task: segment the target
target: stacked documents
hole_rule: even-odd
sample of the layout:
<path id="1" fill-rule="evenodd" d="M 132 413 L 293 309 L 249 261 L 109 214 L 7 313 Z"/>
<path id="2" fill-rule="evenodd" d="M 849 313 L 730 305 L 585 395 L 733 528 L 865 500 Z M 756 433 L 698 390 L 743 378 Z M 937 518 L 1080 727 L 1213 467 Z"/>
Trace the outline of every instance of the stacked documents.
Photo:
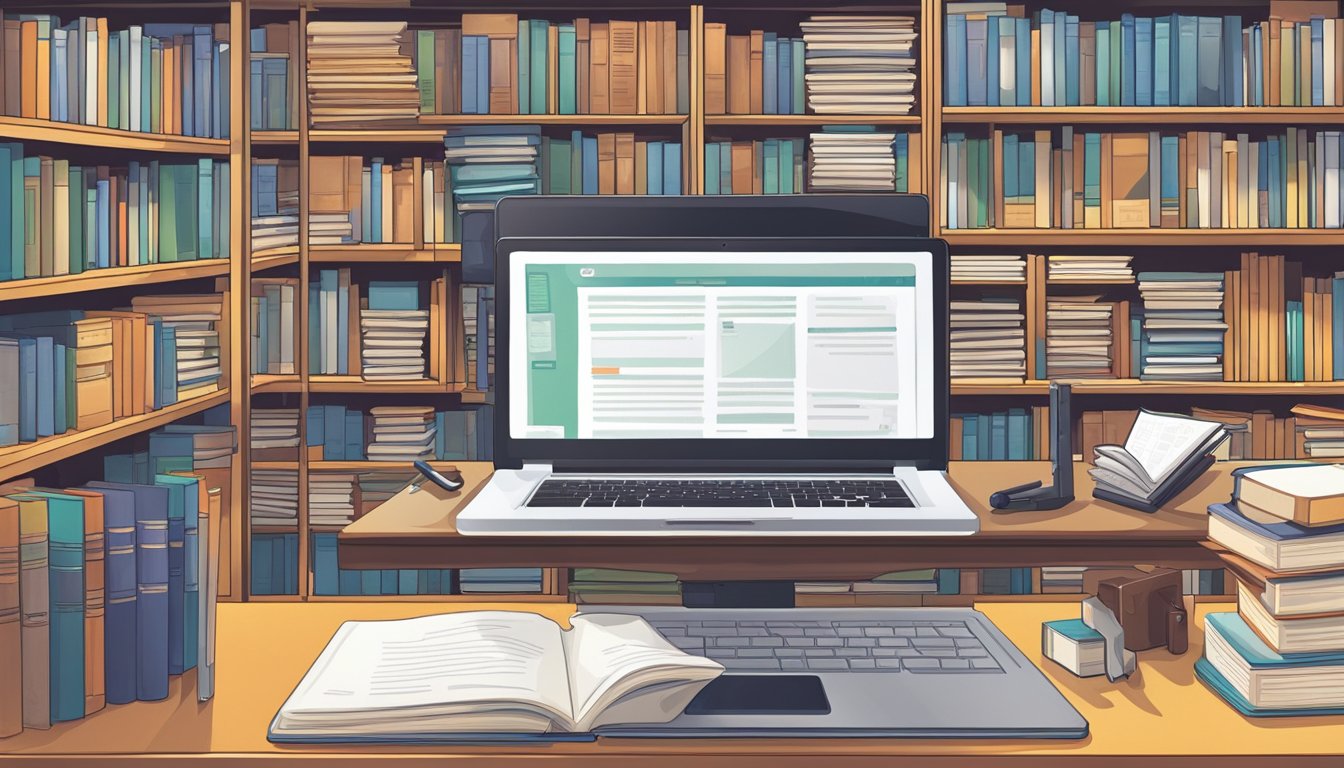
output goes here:
<path id="1" fill-rule="evenodd" d="M 988 378 L 1021 380 L 1025 375 L 1025 333 L 1023 323 L 1025 318 L 1020 301 L 1010 298 L 987 298 L 979 300 L 955 300 L 951 302 L 951 378 Z"/>

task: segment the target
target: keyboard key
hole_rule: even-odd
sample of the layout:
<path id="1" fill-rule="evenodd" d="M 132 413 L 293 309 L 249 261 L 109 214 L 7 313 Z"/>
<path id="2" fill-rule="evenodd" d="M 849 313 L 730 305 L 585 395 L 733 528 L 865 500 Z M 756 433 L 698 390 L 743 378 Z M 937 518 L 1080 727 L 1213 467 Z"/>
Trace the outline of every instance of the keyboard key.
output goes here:
<path id="1" fill-rule="evenodd" d="M 772 658 L 770 659 L 748 658 L 747 659 L 737 658 L 724 666 L 734 670 L 780 670 L 780 661 Z"/>
<path id="2" fill-rule="evenodd" d="M 904 668 L 912 672 L 920 672 L 940 669 L 940 665 L 938 660 L 933 658 L 918 657 L 902 658 L 902 663 Z"/>
<path id="3" fill-rule="evenodd" d="M 809 658 L 807 661 L 808 669 L 821 671 L 834 670 L 848 670 L 849 666 L 846 660 L 833 658 Z"/>

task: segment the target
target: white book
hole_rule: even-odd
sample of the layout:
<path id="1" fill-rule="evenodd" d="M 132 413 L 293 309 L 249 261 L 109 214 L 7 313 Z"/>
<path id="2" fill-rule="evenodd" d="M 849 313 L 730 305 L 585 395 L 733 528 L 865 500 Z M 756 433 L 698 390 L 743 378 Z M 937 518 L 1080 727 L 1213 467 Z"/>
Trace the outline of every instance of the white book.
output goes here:
<path id="1" fill-rule="evenodd" d="M 374 737 L 405 739 L 448 733 L 517 733 L 586 732 L 603 725 L 670 722 L 705 685 L 722 673 L 724 667 L 709 659 L 688 655 L 670 644 L 640 617 L 608 614 L 578 614 L 567 631 L 546 617 L 521 612 L 485 611 L 436 615 L 397 621 L 345 622 L 274 717 L 268 734 L 272 741 L 341 740 Z"/>
<path id="2" fill-rule="evenodd" d="M 1054 79 L 1054 54 L 1053 47 L 1054 41 L 1053 28 L 1047 30 L 1043 24 L 1040 36 L 1041 106 L 1055 106 L 1054 94 L 1055 90 Z M 1053 23 L 1062 23 L 1062 21 L 1054 21 Z"/>
<path id="3" fill-rule="evenodd" d="M 1323 61 L 1330 63 L 1323 67 L 1323 84 L 1324 106 L 1336 106 L 1335 100 L 1336 74 L 1333 63 L 1337 60 L 1335 26 L 1332 20 L 1327 20 L 1323 26 L 1323 39 L 1322 43 L 1323 55 Z"/>
<path id="4" fill-rule="evenodd" d="M 85 18 L 81 20 L 85 32 L 85 59 L 84 118 L 83 122 L 87 125 L 97 125 L 97 120 L 99 96 L 97 84 L 98 80 L 98 64 L 100 55 L 96 25 L 93 19 Z"/>
<path id="5" fill-rule="evenodd" d="M 1004 106 L 1015 106 L 1017 97 L 1016 92 L 1016 40 L 1013 34 L 1005 36 L 1001 33 L 999 37 L 999 81 L 997 85 L 999 89 L 999 105 Z M 999 23 L 999 18 L 993 18 L 990 23 Z"/>
<path id="6" fill-rule="evenodd" d="M 1342 226 L 1340 211 L 1340 167 L 1339 144 L 1340 133 L 1336 131 L 1325 132 L 1324 151 L 1324 206 L 1325 220 L 1324 225 L 1328 228 L 1338 228 Z M 1322 153 L 1318 146 L 1318 156 Z M 1334 25 L 1328 25 L 1331 30 Z"/>

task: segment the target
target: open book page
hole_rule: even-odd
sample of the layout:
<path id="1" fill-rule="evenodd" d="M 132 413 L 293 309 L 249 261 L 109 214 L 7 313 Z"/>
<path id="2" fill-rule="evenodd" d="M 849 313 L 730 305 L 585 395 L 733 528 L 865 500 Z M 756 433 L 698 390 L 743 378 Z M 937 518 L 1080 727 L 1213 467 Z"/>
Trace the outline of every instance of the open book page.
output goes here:
<path id="1" fill-rule="evenodd" d="M 722 673 L 724 667 L 710 659 L 689 655 L 669 643 L 641 617 L 615 614 L 580 614 L 573 619 L 572 628 L 563 638 L 568 662 L 576 731 L 586 731 L 603 724 L 622 723 L 660 723 L 673 720 L 704 685 Z"/>
<path id="2" fill-rule="evenodd" d="M 521 612 L 485 611 L 439 615 L 399 621 L 345 622 L 280 711 L 276 730 L 291 733 L 319 733 L 325 729 L 346 733 L 419 733 L 449 730 L 510 730 L 546 732 L 552 721 L 568 724 L 571 720 L 571 702 L 560 626 L 543 616 Z"/>
<path id="3" fill-rule="evenodd" d="M 1140 411 L 1123 448 L 1139 462 L 1155 486 L 1160 485 L 1188 457 L 1194 453 L 1220 428 L 1221 424 L 1182 416 Z"/>
<path id="4" fill-rule="evenodd" d="M 1138 460 L 1121 447 L 1113 445 L 1099 445 L 1094 448 L 1097 455 L 1094 463 L 1097 468 L 1109 470 L 1128 478 L 1128 482 L 1140 490 L 1139 495 L 1145 495 L 1157 486 Z"/>

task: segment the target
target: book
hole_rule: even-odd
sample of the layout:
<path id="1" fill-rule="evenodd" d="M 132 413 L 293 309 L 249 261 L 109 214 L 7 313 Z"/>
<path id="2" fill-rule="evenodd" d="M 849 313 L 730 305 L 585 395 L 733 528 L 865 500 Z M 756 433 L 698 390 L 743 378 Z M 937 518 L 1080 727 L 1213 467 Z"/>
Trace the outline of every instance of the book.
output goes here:
<path id="1" fill-rule="evenodd" d="M 1265 467 L 1239 473 L 1235 496 L 1239 502 L 1250 505 L 1261 512 L 1308 526 L 1316 526 L 1344 522 L 1344 465 L 1327 464 L 1284 467 Z"/>
<path id="2" fill-rule="evenodd" d="M 683 709 L 700 689 L 723 671 L 718 663 L 684 653 L 668 643 L 640 617 L 583 613 L 573 618 L 570 631 L 541 616 L 509 612 L 484 611 L 441 615 L 396 621 L 344 623 L 276 715 L 267 737 L 274 742 L 353 740 L 410 740 L 486 734 L 498 739 L 503 734 L 587 733 L 603 725 L 668 721 Z M 372 698 L 376 679 L 384 679 L 389 662 L 381 647 L 394 638 L 412 656 L 440 666 L 452 676 L 424 686 L 423 668 L 413 676 Z M 512 660 L 508 674 L 496 667 L 480 670 L 481 659 L 498 657 Z M 329 692 L 336 686 L 354 694 L 337 696 Z M 413 720 L 396 715 L 417 712 Z"/>
<path id="3" fill-rule="evenodd" d="M 1313 571 L 1295 574 L 1280 574 L 1233 553 L 1222 553 L 1220 557 L 1241 586 L 1246 588 L 1272 617 L 1283 618 L 1344 612 L 1344 593 L 1339 590 L 1344 584 L 1344 573 L 1330 570 Z"/>
<path id="4" fill-rule="evenodd" d="M 1096 491 L 1106 494 L 1106 499 L 1143 506 L 1159 506 L 1194 479 L 1205 468 L 1210 452 L 1227 437 L 1221 423 L 1206 421 L 1176 414 L 1159 413 L 1141 409 L 1123 445 L 1097 445 L 1095 465 L 1089 472 L 1096 482 Z"/>
<path id="5" fill-rule="evenodd" d="M 22 680 L 23 673 L 22 656 L 22 640 L 19 571 L 20 567 L 20 520 L 19 503 L 13 499 L 0 496 L 0 673 L 7 681 Z M 7 685 L 0 693 L 0 738 L 16 735 L 23 730 L 23 685 Z"/>
<path id="6" fill-rule="evenodd" d="M 1309 527 L 1269 515 L 1242 508 L 1234 501 L 1209 506 L 1209 539 L 1251 562 L 1281 574 L 1290 574 L 1344 567 L 1344 524 Z"/>
<path id="7" fill-rule="evenodd" d="M 1279 617 L 1274 616 L 1264 604 L 1255 590 L 1240 581 L 1237 586 L 1238 602 L 1238 611 L 1242 618 L 1269 647 L 1281 654 L 1291 654 L 1332 651 L 1343 645 L 1339 639 L 1344 633 L 1344 611 L 1333 613 Z"/>
<path id="8" fill-rule="evenodd" d="M 1205 653 L 1196 665 L 1196 674 L 1240 712 L 1249 716 L 1338 714 L 1344 712 L 1344 656 L 1339 651 L 1285 655 L 1276 652 L 1264 643 L 1237 613 L 1209 613 L 1205 619 Z"/>
<path id="9" fill-rule="evenodd" d="M 1103 635 L 1079 619 L 1046 621 L 1042 625 L 1042 655 L 1080 677 L 1092 677 L 1106 674 L 1105 648 Z M 1124 650 L 1126 668 L 1131 668 L 1134 662 L 1134 652 Z"/>
<path id="10" fill-rule="evenodd" d="M 49 544 L 47 500 L 21 493 L 8 497 L 18 504 L 19 524 L 19 578 L 20 640 L 22 664 L 22 721 L 25 728 L 47 729 L 51 726 L 50 664 L 50 610 L 48 562 Z"/>
<path id="11" fill-rule="evenodd" d="M 106 703 L 121 704 L 136 701 L 137 661 L 136 617 L 137 596 L 135 516 L 135 494 L 123 489 L 101 487 L 87 490 L 102 497 L 104 509 L 104 584 L 106 605 L 102 648 L 109 663 L 104 663 Z"/>

